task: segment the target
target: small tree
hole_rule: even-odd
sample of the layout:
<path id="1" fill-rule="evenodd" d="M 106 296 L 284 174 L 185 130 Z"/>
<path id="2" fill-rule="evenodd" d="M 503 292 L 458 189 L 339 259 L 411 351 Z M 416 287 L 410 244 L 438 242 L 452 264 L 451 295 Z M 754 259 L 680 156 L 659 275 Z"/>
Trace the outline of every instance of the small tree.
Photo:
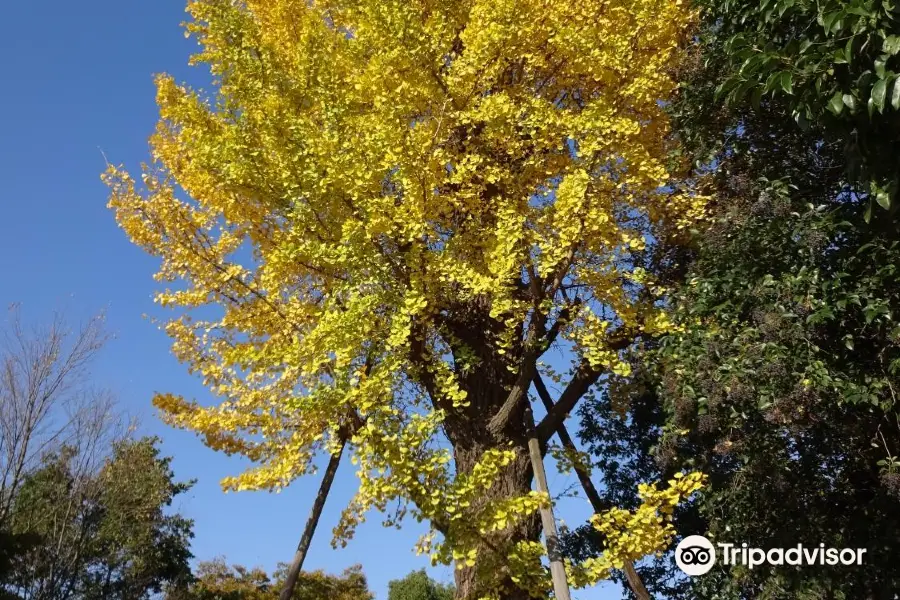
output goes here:
<path id="1" fill-rule="evenodd" d="M 45 456 L 57 452 L 64 446 L 78 455 L 77 466 L 85 473 L 98 467 L 115 433 L 116 420 L 109 395 L 91 386 L 87 376 L 90 364 L 107 340 L 102 316 L 94 317 L 77 330 L 72 330 L 60 314 L 47 326 L 29 328 L 22 322 L 18 308 L 14 306 L 8 313 L 8 320 L 0 331 L 0 532 L 8 528 L 9 513 L 19 488 L 31 472 L 40 466 Z"/>
<path id="2" fill-rule="evenodd" d="M 412 572 L 402 579 L 389 581 L 388 600 L 453 600 L 455 593 L 455 588 L 451 585 L 444 585 L 436 582 L 427 575 L 426 570 L 421 570 Z"/>
<path id="3" fill-rule="evenodd" d="M 271 577 L 261 568 L 247 568 L 240 565 L 229 565 L 222 557 L 211 561 L 201 562 L 196 569 L 195 580 L 187 590 L 173 591 L 166 596 L 171 600 L 274 600 L 278 598 L 287 566 L 281 563 Z M 327 574 L 322 571 L 301 572 L 291 600 L 373 600 L 374 597 L 368 589 L 367 581 L 359 565 L 347 569 L 339 576 Z"/>
<path id="4" fill-rule="evenodd" d="M 168 458 L 160 458 L 155 438 L 116 441 L 110 456 L 98 471 L 86 473 L 79 466 L 79 454 L 68 446 L 44 459 L 42 466 L 27 475 L 18 490 L 11 508 L 9 521 L 12 534 L 29 538 L 30 544 L 12 559 L 10 569 L 2 585 L 23 600 L 91 599 L 134 600 L 149 598 L 169 584 L 185 580 L 189 575 L 191 520 L 164 512 L 175 497 L 188 489 L 190 485 L 173 482 Z"/>

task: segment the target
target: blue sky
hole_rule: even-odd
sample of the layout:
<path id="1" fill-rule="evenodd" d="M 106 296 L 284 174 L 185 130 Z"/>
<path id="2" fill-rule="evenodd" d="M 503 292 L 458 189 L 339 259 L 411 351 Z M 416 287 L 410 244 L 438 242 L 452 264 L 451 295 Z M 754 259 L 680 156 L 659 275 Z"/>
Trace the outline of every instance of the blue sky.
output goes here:
<path id="1" fill-rule="evenodd" d="M 269 568 L 291 558 L 319 481 L 303 479 L 281 494 L 258 493 L 222 494 L 218 480 L 239 470 L 241 463 L 210 451 L 191 435 L 167 428 L 156 419 L 149 401 L 155 391 L 168 391 L 205 400 L 205 390 L 169 353 L 168 339 L 141 315 L 155 312 L 152 297 L 156 261 L 131 245 L 117 228 L 106 206 L 106 188 L 98 178 L 104 167 L 103 152 L 113 162 L 135 167 L 148 156 L 146 141 L 156 122 L 152 74 L 164 71 L 190 83 L 203 85 L 204 73 L 185 64 L 196 43 L 183 37 L 180 24 L 185 18 L 183 0 L 88 0 L 84 2 L 48 0 L 5 3 L 0 21 L 0 55 L 2 90 L 0 97 L 0 204 L 0 304 L 21 303 L 25 320 L 48 321 L 53 310 L 64 310 L 73 320 L 84 319 L 105 309 L 109 328 L 116 338 L 99 358 L 93 373 L 96 383 L 114 390 L 127 412 L 140 418 L 144 432 L 161 436 L 165 453 L 172 456 L 177 477 L 199 481 L 176 508 L 195 520 L 194 553 L 200 560 L 222 555 L 232 562 Z M 354 489 L 355 478 L 348 462 L 340 471 L 306 566 L 336 572 L 360 562 L 378 599 L 386 599 L 387 582 L 429 563 L 411 550 L 422 529 L 411 522 L 403 531 L 382 528 L 376 515 L 363 525 L 347 549 L 331 550 L 330 531 Z M 575 525 L 588 513 L 585 499 L 564 500 L 559 515 Z M 610 585 L 574 594 L 584 600 L 618 598 L 618 589 Z M 550 472 L 552 492 L 559 493 L 575 480 Z M 448 570 L 428 569 L 439 581 L 453 578 Z"/>

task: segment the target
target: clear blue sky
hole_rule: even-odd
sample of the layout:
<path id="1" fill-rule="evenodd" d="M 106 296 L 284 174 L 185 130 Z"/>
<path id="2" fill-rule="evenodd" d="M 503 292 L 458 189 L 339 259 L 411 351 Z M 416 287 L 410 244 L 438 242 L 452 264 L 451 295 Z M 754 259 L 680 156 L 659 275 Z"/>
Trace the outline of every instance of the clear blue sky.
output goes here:
<path id="1" fill-rule="evenodd" d="M 93 369 L 97 384 L 110 387 L 130 413 L 141 418 L 144 431 L 161 436 L 178 478 L 200 480 L 176 508 L 195 520 L 194 554 L 201 560 L 223 555 L 230 561 L 269 568 L 291 557 L 318 483 L 314 478 L 300 481 L 281 494 L 258 493 L 222 494 L 217 481 L 239 470 L 240 463 L 210 451 L 191 435 L 164 427 L 155 417 L 149 400 L 155 391 L 169 391 L 205 400 L 205 391 L 169 353 L 168 339 L 141 315 L 155 312 L 152 298 L 156 261 L 126 241 L 106 207 L 106 189 L 98 178 L 105 165 L 101 151 L 113 162 L 134 167 L 147 157 L 146 140 L 156 121 L 152 74 L 164 71 L 193 84 L 204 84 L 206 74 L 185 64 L 196 43 L 183 37 L 180 24 L 185 18 L 183 0 L 144 0 L 30 1 L 5 3 L 0 21 L 0 204 L 0 304 L 21 303 L 26 320 L 43 321 L 59 308 L 77 320 L 106 309 L 109 328 L 116 336 Z M 386 599 L 387 582 L 428 564 L 411 547 L 422 530 L 410 524 L 402 532 L 382 528 L 375 514 L 346 549 L 331 550 L 329 533 L 356 484 L 349 462 L 342 467 L 306 566 L 335 572 L 361 562 L 379 600 Z M 560 508 L 561 516 L 575 524 L 587 515 L 585 500 L 566 500 Z M 620 597 L 614 586 L 576 593 L 576 599 L 593 600 Z M 552 491 L 561 492 L 573 480 L 551 473 Z M 453 575 L 448 570 L 431 570 L 432 576 L 448 582 Z"/>

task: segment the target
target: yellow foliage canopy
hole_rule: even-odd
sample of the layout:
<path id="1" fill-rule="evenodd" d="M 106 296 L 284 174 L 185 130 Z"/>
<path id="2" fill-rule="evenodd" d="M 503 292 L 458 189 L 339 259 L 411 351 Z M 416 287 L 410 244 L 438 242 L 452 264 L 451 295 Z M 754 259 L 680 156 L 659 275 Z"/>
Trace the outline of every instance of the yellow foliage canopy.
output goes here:
<path id="1" fill-rule="evenodd" d="M 535 494 L 472 503 L 525 446 L 517 435 L 524 394 L 541 354 L 561 335 L 576 356 L 571 403 L 604 372 L 625 370 L 617 351 L 640 334 L 664 332 L 670 324 L 655 303 L 662 291 L 640 267 L 649 244 L 673 239 L 703 216 L 704 204 L 668 161 L 671 146 L 662 102 L 675 90 L 671 69 L 692 15 L 680 0 L 200 0 L 190 2 L 188 31 L 202 46 L 191 62 L 208 64 L 217 82 L 209 97 L 161 75 L 157 80 L 160 122 L 151 140 L 152 159 L 138 184 L 124 169 L 111 167 L 105 175 L 117 220 L 134 242 L 162 260 L 157 279 L 170 285 L 156 299 L 178 313 L 166 325 L 176 355 L 201 377 L 221 402 L 208 408 L 166 393 L 154 401 L 171 423 L 197 431 L 211 448 L 252 458 L 259 466 L 223 483 L 233 489 L 278 489 L 311 469 L 313 456 L 347 436 L 359 467 L 360 490 L 337 533 L 347 535 L 369 507 L 383 508 L 396 497 L 413 503 L 416 517 L 433 520 L 448 539 L 455 522 L 475 523 L 481 532 L 505 527 L 546 500 Z M 481 420 L 495 441 L 463 470 L 440 442 L 462 423 Z M 440 559 L 471 557 L 472 546 L 454 542 Z M 483 399 L 480 378 L 504 393 L 500 401 Z"/>

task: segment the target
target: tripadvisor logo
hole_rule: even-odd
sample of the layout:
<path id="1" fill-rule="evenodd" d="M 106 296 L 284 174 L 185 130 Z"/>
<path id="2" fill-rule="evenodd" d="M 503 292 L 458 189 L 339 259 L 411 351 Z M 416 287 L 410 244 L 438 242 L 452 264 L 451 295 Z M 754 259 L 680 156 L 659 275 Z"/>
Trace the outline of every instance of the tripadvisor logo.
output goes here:
<path id="1" fill-rule="evenodd" d="M 824 543 L 816 547 L 806 547 L 801 544 L 788 549 L 774 548 L 767 550 L 749 547 L 745 542 L 739 546 L 732 543 L 716 543 L 721 552 L 722 564 L 727 566 L 742 565 L 752 568 L 762 565 L 790 565 L 794 566 L 813 565 L 861 565 L 867 549 L 837 548 L 825 548 Z M 676 546 L 675 557 L 677 566 L 686 574 L 692 576 L 702 575 L 708 572 L 716 562 L 717 556 L 713 544 L 706 537 L 694 535 L 685 538 Z"/>
<path id="2" fill-rule="evenodd" d="M 684 538 L 678 545 L 675 552 L 675 558 L 677 566 L 688 575 L 693 576 L 703 575 L 709 571 L 716 562 L 716 555 L 715 550 L 711 542 L 706 537 L 695 535 Z"/>

